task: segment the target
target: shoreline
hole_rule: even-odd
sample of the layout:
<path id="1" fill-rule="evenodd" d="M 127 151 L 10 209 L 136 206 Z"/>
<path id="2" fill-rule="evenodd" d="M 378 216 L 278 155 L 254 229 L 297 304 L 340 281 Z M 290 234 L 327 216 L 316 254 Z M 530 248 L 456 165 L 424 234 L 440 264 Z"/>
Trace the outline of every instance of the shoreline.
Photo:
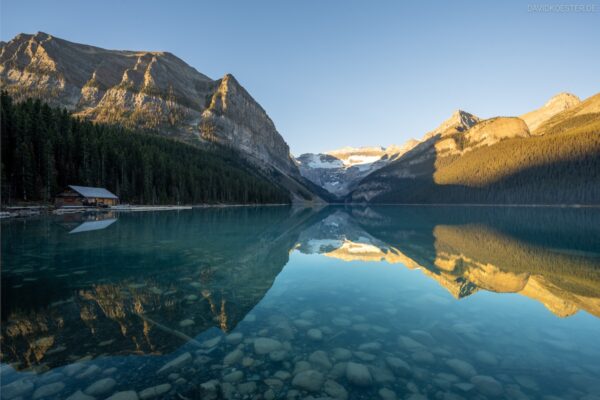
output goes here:
<path id="1" fill-rule="evenodd" d="M 161 211 L 174 211 L 215 208 L 252 207 L 273 207 L 294 206 L 299 204 L 289 203 L 266 203 L 264 204 L 205 204 L 183 205 L 120 205 L 106 208 L 81 206 L 56 208 L 50 205 L 4 206 L 0 212 L 0 219 L 24 218 L 48 215 L 62 215 L 88 212 L 92 213 L 115 212 L 138 212 Z M 491 207 L 514 208 L 600 208 L 600 204 L 506 204 L 500 203 L 496 204 L 474 203 L 323 203 L 322 206 L 380 207 Z"/>
<path id="2" fill-rule="evenodd" d="M 27 218 L 32 217 L 54 215 L 61 215 L 83 213 L 127 212 L 169 211 L 191 210 L 197 208 L 218 208 L 241 207 L 272 207 L 291 206 L 291 204 L 266 203 L 264 204 L 206 204 L 184 205 L 119 205 L 105 208 L 99 207 L 71 206 L 56 208 L 52 205 L 39 205 L 5 206 L 1 208 L 0 215 L 0 219 Z"/>
<path id="3" fill-rule="evenodd" d="M 341 206 L 344 205 L 368 207 L 387 206 L 396 206 L 425 207 L 510 207 L 553 208 L 600 208 L 600 204 L 516 204 L 494 203 L 417 203 L 328 203 L 328 205 L 337 205 Z"/>

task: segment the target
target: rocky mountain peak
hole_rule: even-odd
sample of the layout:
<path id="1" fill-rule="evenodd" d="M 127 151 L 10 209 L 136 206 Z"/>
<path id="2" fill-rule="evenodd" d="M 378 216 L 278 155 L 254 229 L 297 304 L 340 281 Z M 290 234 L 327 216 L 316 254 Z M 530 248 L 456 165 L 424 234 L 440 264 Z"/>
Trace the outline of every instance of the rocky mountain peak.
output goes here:
<path id="1" fill-rule="evenodd" d="M 580 104 L 581 100 L 576 96 L 569 93 L 563 92 L 554 96 L 549 100 L 540 108 L 520 116 L 527 124 L 531 132 L 535 134 L 535 130 L 551 118 L 557 114 Z"/>
<path id="2" fill-rule="evenodd" d="M 437 135 L 444 136 L 450 135 L 457 132 L 462 132 L 467 130 L 479 122 L 481 120 L 474 115 L 465 111 L 458 109 L 446 120 L 441 123 L 437 128 L 424 135 L 423 141 L 427 140 Z"/>
<path id="3" fill-rule="evenodd" d="M 579 104 L 582 101 L 575 95 L 567 92 L 563 92 L 554 96 L 543 106 L 544 108 L 553 107 L 562 107 L 563 110 Z"/>
<path id="4" fill-rule="evenodd" d="M 454 124 L 463 126 L 469 128 L 479 122 L 479 118 L 465 111 L 458 109 L 452 115 L 449 120 L 447 120 L 450 124 Z"/>

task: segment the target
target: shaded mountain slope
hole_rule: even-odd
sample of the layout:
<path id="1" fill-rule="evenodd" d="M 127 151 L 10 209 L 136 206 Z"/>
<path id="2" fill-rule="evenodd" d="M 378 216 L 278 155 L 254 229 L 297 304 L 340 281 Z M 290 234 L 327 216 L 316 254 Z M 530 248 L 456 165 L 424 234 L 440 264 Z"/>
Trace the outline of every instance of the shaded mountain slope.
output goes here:
<path id="1" fill-rule="evenodd" d="M 426 140 L 398 160 L 366 177 L 351 194 L 347 200 L 358 202 L 403 203 L 519 203 L 554 204 L 563 203 L 600 204 L 600 114 L 596 112 L 600 107 L 600 95 L 596 95 L 555 115 L 542 124 L 532 136 L 525 122 L 518 118 L 500 117 L 478 122 L 467 129 L 435 132 L 426 136 Z"/>

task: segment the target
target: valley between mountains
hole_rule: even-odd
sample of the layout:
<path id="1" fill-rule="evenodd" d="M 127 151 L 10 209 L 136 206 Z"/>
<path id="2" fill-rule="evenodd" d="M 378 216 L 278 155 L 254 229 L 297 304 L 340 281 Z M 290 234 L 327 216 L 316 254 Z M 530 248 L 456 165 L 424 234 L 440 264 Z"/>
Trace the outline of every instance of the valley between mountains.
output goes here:
<path id="1" fill-rule="evenodd" d="M 70 42 L 42 32 L 35 34 L 20 34 L 0 47 L 0 82 L 2 89 L 2 202 L 49 201 L 52 195 L 68 184 L 108 187 L 125 201 L 145 204 L 258 203 L 511 204 L 600 204 L 600 93 L 582 100 L 570 93 L 559 93 L 541 107 L 517 116 L 499 116 L 485 119 L 459 109 L 437 127 L 405 143 L 383 147 L 342 148 L 324 153 L 307 153 L 295 157 L 268 114 L 230 73 L 214 81 L 169 52 L 123 51 L 109 50 Z"/>

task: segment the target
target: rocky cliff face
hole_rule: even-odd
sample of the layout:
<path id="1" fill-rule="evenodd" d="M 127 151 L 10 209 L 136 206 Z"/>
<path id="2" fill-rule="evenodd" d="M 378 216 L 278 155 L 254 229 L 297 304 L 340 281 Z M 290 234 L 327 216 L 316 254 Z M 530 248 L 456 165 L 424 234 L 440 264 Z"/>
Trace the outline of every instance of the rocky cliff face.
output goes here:
<path id="1" fill-rule="evenodd" d="M 98 122 L 122 124 L 127 127 L 150 129 L 195 142 L 213 141 L 240 151 L 257 163 L 300 178 L 299 172 L 289 153 L 289 148 L 264 110 L 230 74 L 216 81 L 202 74 L 172 54 L 165 52 L 127 51 L 108 50 L 92 46 L 74 43 L 40 32 L 34 35 L 21 34 L 0 47 L 0 84 L 17 100 L 29 97 L 39 98 L 52 104 L 64 107 L 76 114 Z"/>
<path id="2" fill-rule="evenodd" d="M 265 111 L 238 82 L 232 75 L 228 74 L 218 82 L 218 86 L 211 97 L 207 108 L 202 112 L 200 126 L 200 134 L 203 139 L 235 147 L 245 153 L 249 154 L 261 162 L 273 165 L 285 173 L 292 174 L 298 174 L 298 170 L 290 154 L 289 148 L 276 129 L 274 124 Z"/>

